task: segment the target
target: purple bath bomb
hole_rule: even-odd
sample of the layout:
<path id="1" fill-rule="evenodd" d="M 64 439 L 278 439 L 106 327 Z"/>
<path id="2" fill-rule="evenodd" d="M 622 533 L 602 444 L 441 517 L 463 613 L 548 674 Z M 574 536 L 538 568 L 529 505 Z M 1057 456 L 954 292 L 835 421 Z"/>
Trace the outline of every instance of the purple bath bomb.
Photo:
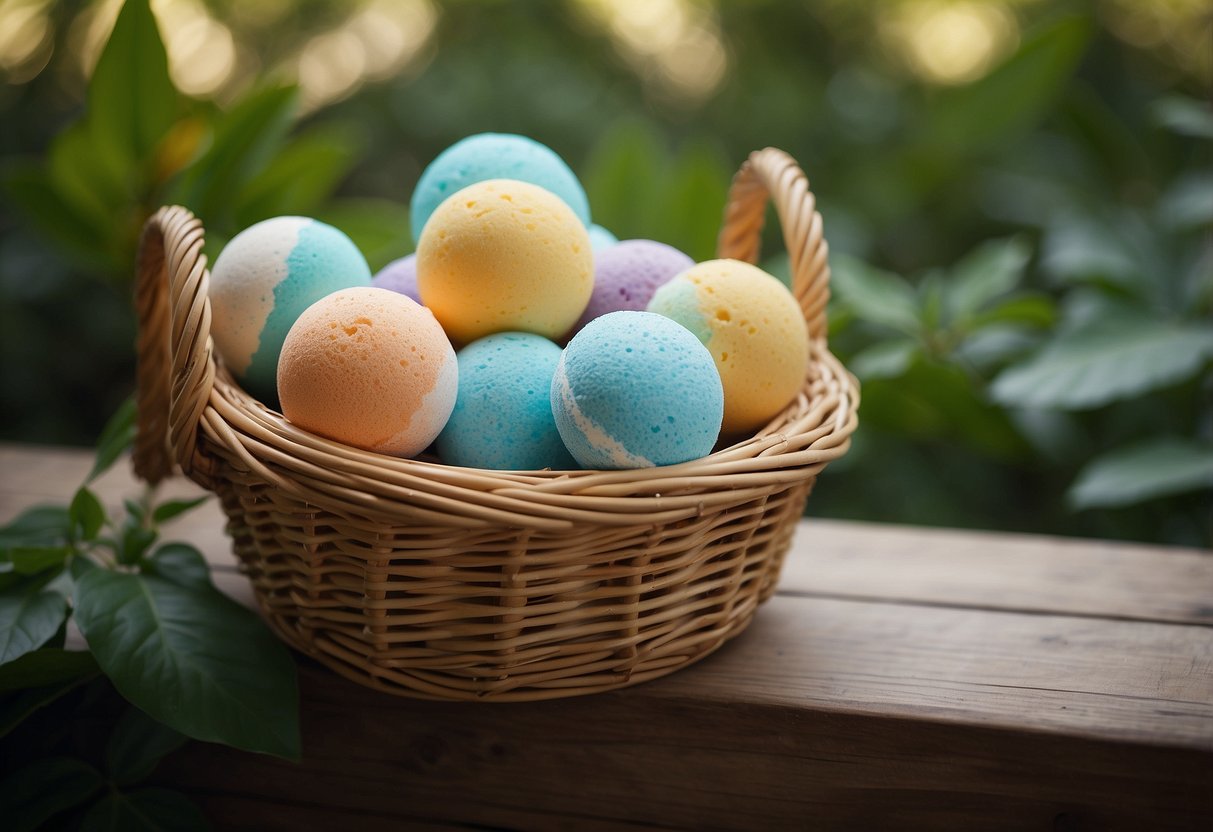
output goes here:
<path id="1" fill-rule="evenodd" d="M 643 311 L 657 289 L 677 275 L 696 264 L 689 256 L 667 244 L 649 240 L 638 239 L 623 241 L 594 253 L 594 288 L 587 308 L 574 328 L 574 333 L 593 319 L 614 311 Z"/>
<path id="2" fill-rule="evenodd" d="M 372 277 L 372 287 L 387 289 L 403 294 L 421 304 L 418 288 L 416 262 L 416 254 L 411 254 L 391 262 Z"/>

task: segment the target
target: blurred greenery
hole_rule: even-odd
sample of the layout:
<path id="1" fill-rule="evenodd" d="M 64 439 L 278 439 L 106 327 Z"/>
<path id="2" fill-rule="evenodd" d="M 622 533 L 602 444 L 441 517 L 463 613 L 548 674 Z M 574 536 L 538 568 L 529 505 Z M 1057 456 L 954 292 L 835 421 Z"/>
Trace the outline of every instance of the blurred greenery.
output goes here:
<path id="1" fill-rule="evenodd" d="M 595 220 L 622 237 L 647 237 L 678 245 L 698 260 L 711 257 L 730 177 L 749 151 L 771 144 L 792 152 L 812 179 L 832 251 L 831 346 L 864 383 L 861 427 L 850 455 L 830 468 L 809 506 L 813 514 L 860 519 L 1115 537 L 1204 545 L 1213 543 L 1213 114 L 1205 97 L 1213 81 L 1207 4 L 1184 0 L 825 0 L 796 4 L 774 0 L 533 0 L 515 3 L 360 0 L 157 0 L 129 0 L 106 44 L 115 2 L 4 0 L 0 5 L 0 92 L 3 201 L 0 205 L 0 439 L 87 444 L 132 386 L 134 325 L 129 296 L 137 235 L 143 219 L 161 203 L 182 202 L 204 218 L 211 256 L 236 232 L 259 219 L 287 213 L 314 215 L 349 232 L 375 268 L 409 251 L 407 197 L 426 162 L 462 135 L 488 130 L 525 133 L 550 145 L 574 166 L 587 188 Z M 787 275 L 777 224 L 767 223 L 768 269 Z"/>

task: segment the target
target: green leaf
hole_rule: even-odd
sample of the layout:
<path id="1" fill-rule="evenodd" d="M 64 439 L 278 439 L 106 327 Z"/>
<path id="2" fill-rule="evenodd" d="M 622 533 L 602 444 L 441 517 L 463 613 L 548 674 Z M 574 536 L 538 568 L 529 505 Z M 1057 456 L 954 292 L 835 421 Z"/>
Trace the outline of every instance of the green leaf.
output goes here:
<path id="1" fill-rule="evenodd" d="M 986 242 L 967 255 L 950 272 L 950 281 L 945 290 L 945 303 L 950 321 L 967 322 L 991 302 L 1014 289 L 1022 279 L 1024 270 L 1031 256 L 1031 249 L 1025 238 L 1018 237 Z"/>
<path id="2" fill-rule="evenodd" d="M 81 821 L 80 832 L 203 832 L 210 828 L 199 808 L 185 795 L 176 791 L 158 788 L 143 788 L 128 793 L 115 791 L 111 792 L 95 804 Z"/>
<path id="3" fill-rule="evenodd" d="M 879 342 L 859 352 L 848 363 L 850 368 L 862 381 L 878 378 L 895 378 L 905 374 L 918 353 L 918 344 L 906 338 Z"/>
<path id="4" fill-rule="evenodd" d="M 1050 327 L 1056 321 L 1057 313 L 1055 305 L 1049 297 L 1042 295 L 1020 295 L 1006 300 L 976 314 L 970 321 L 970 328 L 977 329 L 988 326 L 1010 324 L 1042 328 Z"/>
<path id="5" fill-rule="evenodd" d="M 185 173 L 176 191 L 175 199 L 186 205 L 210 224 L 222 225 L 231 218 L 233 196 L 275 157 L 295 115 L 298 93 L 294 86 L 254 88 L 222 115 L 215 128 L 212 144 L 199 160 Z"/>
<path id="6" fill-rule="evenodd" d="M 110 152 L 137 160 L 150 160 L 157 144 L 178 117 L 178 95 L 169 78 L 166 50 L 147 0 L 126 0 L 94 70 L 88 93 L 88 118 L 93 125 L 93 137 Z"/>
<path id="7" fill-rule="evenodd" d="M 193 738 L 296 759 L 299 755 L 298 696 L 294 664 L 288 652 L 256 615 L 214 590 L 184 587 L 158 576 L 93 569 L 77 578 L 75 618 L 99 664 L 124 697 L 156 719 Z"/>
<path id="8" fill-rule="evenodd" d="M 32 592 L 19 592 L 14 588 L 0 593 L 0 666 L 39 648 L 53 637 L 67 616 L 67 600 L 58 593 L 50 591 Z"/>
<path id="9" fill-rule="evenodd" d="M 98 771 L 83 761 L 65 757 L 52 757 L 38 760 L 23 765 L 0 782 L 0 818 L 4 818 L 5 832 L 25 832 L 38 829 L 49 819 L 82 803 L 102 788 L 105 782 Z"/>
<path id="10" fill-rule="evenodd" d="M 1085 466 L 1067 493 L 1068 502 L 1076 509 L 1114 508 L 1188 492 L 1213 488 L 1213 446 L 1186 439 L 1170 437 L 1157 437 L 1113 450 L 1098 457 Z"/>
<path id="11" fill-rule="evenodd" d="M 1076 409 L 1097 407 L 1117 400 L 1131 397 L 1191 377 L 1213 354 L 1213 330 L 1204 326 L 1171 324 L 1164 321 L 1142 318 L 1113 324 L 1098 323 L 1086 328 L 1061 334 L 1025 363 L 1010 368 L 997 377 L 990 389 L 993 399 L 1007 406 Z"/>
<path id="12" fill-rule="evenodd" d="M 621 121 L 602 134 L 593 148 L 582 177 L 595 221 L 608 228 L 621 240 L 638 238 L 662 239 L 660 207 L 665 190 L 666 172 L 669 167 L 668 155 L 657 132 L 648 122 L 637 120 Z"/>
<path id="13" fill-rule="evenodd" d="M 71 519 L 69 511 L 65 506 L 38 506 L 25 511 L 0 529 L 0 551 L 23 545 L 50 545 L 66 543 L 71 530 Z"/>
<path id="14" fill-rule="evenodd" d="M 148 565 L 154 574 L 187 588 L 208 588 L 212 586 L 210 578 L 210 568 L 201 552 L 193 546 L 185 543 L 174 542 L 161 545 L 149 560 Z"/>
<path id="15" fill-rule="evenodd" d="M 98 225 L 57 190 L 46 174 L 37 167 L 22 165 L 9 165 L 4 172 L 4 189 L 12 204 L 16 206 L 24 217 L 46 236 L 62 245 L 79 258 L 90 257 L 95 260 L 98 252 L 106 252 L 109 246 L 106 228 Z"/>
<path id="16" fill-rule="evenodd" d="M 1181 230 L 1206 228 L 1213 223 L 1213 171 L 1203 171 L 1183 176 L 1164 194 L 1159 204 L 1159 217 L 1171 228 Z"/>
<path id="17" fill-rule="evenodd" d="M 208 499 L 210 495 L 204 495 L 193 499 L 169 501 L 157 506 L 153 512 L 153 521 L 158 524 L 163 523 L 188 511 L 200 505 Z"/>
<path id="18" fill-rule="evenodd" d="M 922 328 L 916 294 L 911 285 L 899 276 L 875 268 L 859 260 L 845 255 L 836 254 L 831 257 L 831 285 L 841 305 L 849 308 L 858 318 L 911 335 L 917 335 Z"/>
<path id="19" fill-rule="evenodd" d="M 1156 123 L 1180 135 L 1213 140 L 1213 114 L 1207 102 L 1181 96 L 1173 95 L 1162 99 L 1156 102 L 1153 108 L 1153 114 Z"/>
<path id="20" fill-rule="evenodd" d="M 348 199 L 332 200 L 326 208 L 318 213 L 316 218 L 341 230 L 355 243 L 366 258 L 372 270 L 376 271 L 393 260 L 410 253 L 408 242 L 409 217 L 407 205 L 379 199 Z"/>
<path id="21" fill-rule="evenodd" d="M 134 522 L 130 522 L 123 526 L 117 554 L 119 562 L 123 564 L 135 564 L 141 559 L 159 535 L 156 530 L 144 527 Z"/>
<path id="22" fill-rule="evenodd" d="M 13 662 L 0 666 L 0 693 L 58 684 L 69 680 L 89 678 L 100 671 L 91 653 L 83 651 L 70 651 L 59 648 L 43 648 L 34 652 L 28 653 Z"/>
<path id="23" fill-rule="evenodd" d="M 16 572 L 23 575 L 35 575 L 63 563 L 74 550 L 69 546 L 20 546 L 8 550 L 8 557 Z"/>
<path id="24" fill-rule="evenodd" d="M 119 787 L 138 782 L 149 776 L 162 758 L 185 743 L 187 738 L 173 729 L 153 719 L 137 708 L 131 706 L 125 712 L 115 727 L 106 748 L 106 772 Z"/>
<path id="25" fill-rule="evenodd" d="M 1125 235 L 1111 222 L 1092 214 L 1068 214 L 1055 219 L 1048 228 L 1043 242 L 1041 264 L 1042 268 L 1059 281 L 1068 283 L 1098 280 L 1104 280 L 1123 287 L 1136 288 L 1141 281 L 1137 260 Z"/>
<path id="26" fill-rule="evenodd" d="M 107 422 L 99 438 L 94 465 L 86 479 L 86 484 L 90 483 L 107 470 L 133 442 L 136 428 L 137 410 L 135 399 L 131 397 L 123 402 Z"/>
<path id="27" fill-rule="evenodd" d="M 940 94 L 927 121 L 931 141 L 958 153 L 971 154 L 992 145 L 1009 142 L 1035 123 L 1064 89 L 1085 49 L 1090 33 L 1089 20 L 1083 16 L 1071 15 L 1059 18 L 1026 37 L 1018 51 L 980 80 L 964 86 L 949 89 Z"/>
<path id="28" fill-rule="evenodd" d="M 733 169 L 722 152 L 713 143 L 695 142 L 684 148 L 671 170 L 663 196 L 665 206 L 663 227 L 658 238 L 685 252 L 697 262 L 708 260 L 715 256 L 717 237 L 722 221 Z M 659 232 L 649 231 L 648 236 Z"/>
<path id="29" fill-rule="evenodd" d="M 70 515 L 73 523 L 80 533 L 80 539 L 90 541 L 94 539 L 106 521 L 106 514 L 97 497 L 86 487 L 82 487 L 77 490 L 69 509 Z"/>
<path id="30" fill-rule="evenodd" d="M 0 739 L 6 736 L 27 719 L 42 708 L 53 703 L 85 681 L 86 677 L 76 677 L 45 686 L 21 690 L 7 694 L 0 694 Z"/>
<path id="31" fill-rule="evenodd" d="M 64 199 L 69 202 L 103 234 L 111 232 L 120 216 L 133 208 L 137 200 L 135 189 L 139 176 L 134 158 L 124 156 L 103 140 L 99 141 L 94 133 L 103 128 L 97 122 L 86 119 L 75 123 L 55 137 L 50 148 L 48 164 L 51 182 Z"/>
<path id="32" fill-rule="evenodd" d="M 344 124 L 323 124 L 292 140 L 276 154 L 266 167 L 252 178 L 235 198 L 235 214 L 238 227 L 245 227 L 266 218 L 284 215 L 312 215 L 317 211 L 357 160 L 362 143 Z"/>

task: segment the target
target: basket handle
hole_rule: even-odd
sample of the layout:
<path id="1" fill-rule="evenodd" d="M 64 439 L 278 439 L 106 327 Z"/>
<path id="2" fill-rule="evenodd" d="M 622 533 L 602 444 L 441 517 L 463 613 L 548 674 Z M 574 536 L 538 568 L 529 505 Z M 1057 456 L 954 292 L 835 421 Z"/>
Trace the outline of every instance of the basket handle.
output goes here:
<path id="1" fill-rule="evenodd" d="M 178 206 L 160 208 L 145 224 L 139 244 L 135 298 L 138 321 L 137 358 L 137 427 L 132 457 L 136 475 L 153 485 L 170 475 L 176 462 L 187 474 L 194 467 L 198 425 L 210 395 L 216 372 L 210 337 L 211 315 L 202 223 L 188 210 Z"/>
<path id="2" fill-rule="evenodd" d="M 822 220 L 806 176 L 791 156 L 775 147 L 752 152 L 736 174 L 731 185 L 723 225 L 718 242 L 718 256 L 756 264 L 759 254 L 767 200 L 773 199 L 782 228 L 791 266 L 793 292 L 803 312 L 811 338 L 824 340 L 827 335 L 826 307 L 829 295 L 828 245 L 823 236 Z"/>

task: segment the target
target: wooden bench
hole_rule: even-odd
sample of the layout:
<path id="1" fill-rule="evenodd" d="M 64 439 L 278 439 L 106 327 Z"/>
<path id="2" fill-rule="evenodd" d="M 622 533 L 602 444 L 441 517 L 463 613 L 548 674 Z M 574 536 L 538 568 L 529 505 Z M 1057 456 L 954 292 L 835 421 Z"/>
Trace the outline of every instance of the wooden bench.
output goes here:
<path id="1" fill-rule="evenodd" d="M 714 829 L 1213 829 L 1213 552 L 1091 541 L 870 525 L 808 519 L 799 530 L 777 593 L 744 634 L 701 663 L 657 682 L 594 697 L 530 704 L 446 704 L 395 698 L 359 687 L 301 658 L 303 762 L 300 766 L 196 742 L 164 761 L 155 777 L 195 796 L 217 827 L 245 829 L 564 829 L 671 828 Z M 90 464 L 84 452 L 0 446 L 0 520 L 38 501 L 68 499 Z M 169 537 L 191 541 L 206 553 L 222 590 L 251 605 L 252 595 L 229 552 L 217 506 L 210 503 L 171 527 Z M 109 505 L 138 488 L 124 469 L 105 475 L 96 488 Z M 191 483 L 173 482 L 173 492 L 194 493 Z"/>

